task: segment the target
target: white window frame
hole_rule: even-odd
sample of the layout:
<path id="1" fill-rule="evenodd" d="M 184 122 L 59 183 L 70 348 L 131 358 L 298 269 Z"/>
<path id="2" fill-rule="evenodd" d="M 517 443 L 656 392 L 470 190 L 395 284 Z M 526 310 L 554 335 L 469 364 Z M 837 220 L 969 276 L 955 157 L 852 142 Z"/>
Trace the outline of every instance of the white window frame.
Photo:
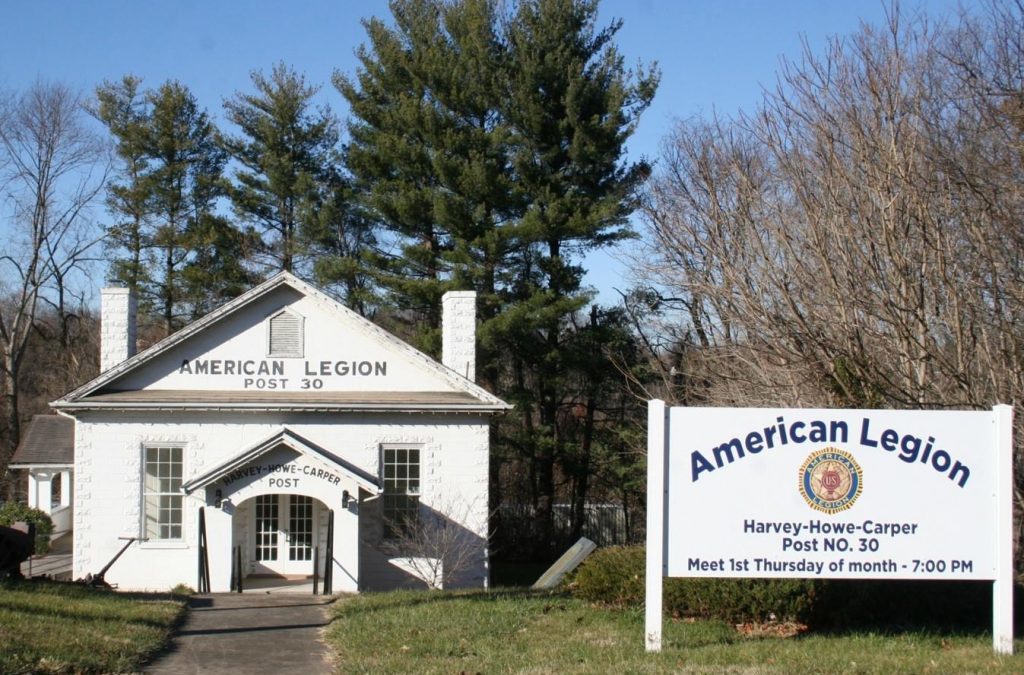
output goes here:
<path id="1" fill-rule="evenodd" d="M 165 543 L 180 544 L 184 542 L 186 537 L 185 496 L 179 487 L 184 480 L 186 449 L 185 444 L 172 442 L 149 442 L 142 445 L 141 451 L 140 482 L 140 537 L 149 543 L 161 544 Z M 149 451 L 161 449 L 176 450 L 180 452 L 180 474 L 178 478 L 179 489 L 167 491 L 148 491 L 146 483 L 149 463 L 148 459 Z M 180 518 L 178 524 L 180 536 L 172 537 L 150 536 L 147 520 L 148 511 L 147 506 L 148 497 L 155 497 L 177 498 L 179 504 L 178 511 Z M 174 526 L 174 522 L 164 524 L 157 516 L 157 527 Z"/>
<path id="2" fill-rule="evenodd" d="M 304 335 L 304 321 L 305 317 L 289 308 L 286 307 L 268 316 L 266 320 L 266 352 L 268 358 L 303 358 L 305 342 Z M 272 352 L 272 324 L 273 320 L 282 315 L 287 315 L 296 319 L 298 323 L 298 340 L 297 351 L 288 353 L 276 354 Z"/>
<path id="3" fill-rule="evenodd" d="M 406 532 L 396 530 L 395 525 L 399 522 L 393 517 L 399 510 L 394 510 L 388 505 L 389 497 L 401 497 L 412 501 L 413 505 L 400 510 L 413 515 L 417 522 L 420 517 L 421 499 L 423 491 L 424 463 L 424 445 L 419 443 L 389 443 L 380 445 L 380 476 L 382 489 L 381 500 L 381 515 L 383 527 L 383 535 L 385 539 L 401 539 Z M 400 465 L 407 470 L 407 475 L 403 477 L 395 476 L 391 477 L 387 476 L 387 456 L 389 451 L 417 451 L 417 459 L 415 463 L 417 476 L 413 477 L 408 475 L 408 469 L 413 465 L 407 460 L 401 464 L 395 463 L 396 475 Z M 416 482 L 415 490 L 407 487 L 401 491 L 388 490 L 389 481 L 403 480 L 407 482 L 414 478 Z"/>

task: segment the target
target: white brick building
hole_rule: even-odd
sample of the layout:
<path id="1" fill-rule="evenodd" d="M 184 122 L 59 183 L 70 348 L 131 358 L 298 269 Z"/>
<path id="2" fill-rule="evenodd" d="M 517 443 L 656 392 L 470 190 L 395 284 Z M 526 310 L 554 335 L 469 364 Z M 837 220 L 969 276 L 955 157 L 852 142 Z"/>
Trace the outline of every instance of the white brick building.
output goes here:
<path id="1" fill-rule="evenodd" d="M 52 404 L 61 414 L 74 418 L 74 577 L 97 573 L 130 538 L 138 538 L 105 576 L 120 588 L 165 590 L 179 583 L 199 587 L 204 534 L 211 591 L 228 591 L 240 561 L 242 576 L 269 575 L 298 578 L 329 572 L 336 592 L 422 584 L 423 566 L 411 564 L 400 546 L 420 524 L 433 523 L 472 553 L 456 579 L 445 574 L 446 585 L 480 586 L 487 583 L 486 542 L 488 506 L 488 418 L 510 407 L 473 383 L 475 352 L 475 296 L 464 292 L 448 294 L 444 300 L 443 365 L 422 354 L 291 275 L 282 273 L 135 356 L 134 301 L 120 288 L 103 293 L 102 375 Z"/>

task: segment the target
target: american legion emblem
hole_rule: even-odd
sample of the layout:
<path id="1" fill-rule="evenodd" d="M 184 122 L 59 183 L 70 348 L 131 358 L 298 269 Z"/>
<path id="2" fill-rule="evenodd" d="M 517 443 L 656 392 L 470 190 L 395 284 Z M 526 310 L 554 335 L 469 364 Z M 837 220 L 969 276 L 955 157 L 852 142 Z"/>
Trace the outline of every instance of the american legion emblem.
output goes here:
<path id="1" fill-rule="evenodd" d="M 851 454 L 833 447 L 827 447 L 810 455 L 800 468 L 799 477 L 799 485 L 801 494 L 811 508 L 830 514 L 837 513 L 849 509 L 861 494 L 863 487 L 862 470 Z"/>

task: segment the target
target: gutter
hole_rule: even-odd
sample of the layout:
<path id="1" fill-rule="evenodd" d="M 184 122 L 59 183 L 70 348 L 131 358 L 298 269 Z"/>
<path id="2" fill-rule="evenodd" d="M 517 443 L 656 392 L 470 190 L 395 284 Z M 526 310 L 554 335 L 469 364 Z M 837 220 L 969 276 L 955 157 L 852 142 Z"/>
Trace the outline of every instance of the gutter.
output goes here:
<path id="1" fill-rule="evenodd" d="M 198 403 L 181 403 L 171 404 L 155 402 L 122 403 L 118 402 L 64 402 L 59 401 L 49 404 L 58 411 L 131 411 L 135 410 L 156 411 L 178 411 L 182 410 L 219 412 L 228 411 L 251 412 L 368 412 L 477 413 L 502 414 L 512 409 L 512 406 L 497 406 L 486 404 L 458 406 L 421 404 L 412 405 L 376 404 L 372 403 L 334 404 L 313 403 L 305 404 L 271 405 L 258 403 L 232 403 L 220 404 Z"/>

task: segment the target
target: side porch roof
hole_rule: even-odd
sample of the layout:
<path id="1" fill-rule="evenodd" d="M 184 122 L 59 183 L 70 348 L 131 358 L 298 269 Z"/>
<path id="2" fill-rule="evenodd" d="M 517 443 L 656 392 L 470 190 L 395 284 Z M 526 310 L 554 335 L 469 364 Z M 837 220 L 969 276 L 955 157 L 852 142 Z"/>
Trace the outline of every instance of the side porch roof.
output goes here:
<path id="1" fill-rule="evenodd" d="M 75 419 L 61 415 L 43 414 L 35 415 L 29 424 L 11 460 L 9 467 L 21 469 L 44 466 L 57 467 L 71 467 L 74 463 L 74 447 Z"/>

